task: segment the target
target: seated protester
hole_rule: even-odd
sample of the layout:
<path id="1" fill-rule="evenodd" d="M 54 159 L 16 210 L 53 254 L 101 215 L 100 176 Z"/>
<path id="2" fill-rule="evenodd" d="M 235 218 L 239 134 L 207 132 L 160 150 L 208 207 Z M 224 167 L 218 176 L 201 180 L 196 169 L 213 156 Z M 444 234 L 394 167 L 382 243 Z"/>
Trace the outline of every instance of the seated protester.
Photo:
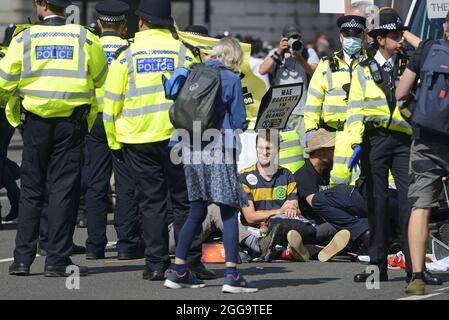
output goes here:
<path id="1" fill-rule="evenodd" d="M 334 154 L 335 139 L 332 134 L 324 129 L 320 129 L 310 136 L 308 146 L 304 151 L 309 154 L 309 159 L 306 160 L 305 165 L 296 172 L 294 176 L 298 187 L 299 201 L 299 205 L 302 213 L 306 218 L 318 223 L 324 221 L 329 223 L 339 230 L 349 230 L 351 239 L 361 254 L 367 254 L 369 235 L 369 228 L 367 218 L 367 204 L 358 189 L 347 185 L 341 185 L 331 188 L 329 186 L 329 175 L 332 165 Z"/>
<path id="2" fill-rule="evenodd" d="M 349 240 L 349 231 L 338 231 L 328 223 L 315 225 L 301 215 L 299 209 L 296 183 L 293 175 L 289 170 L 279 167 L 275 161 L 278 154 L 278 135 L 264 131 L 258 134 L 256 141 L 257 156 L 258 162 L 253 166 L 240 172 L 239 177 L 245 191 L 249 198 L 248 207 L 242 209 L 242 216 L 248 225 L 257 225 L 264 221 L 268 222 L 269 235 L 262 239 L 255 236 L 249 236 L 243 241 L 256 252 L 258 248 L 265 260 L 270 261 L 275 257 L 275 245 L 288 246 L 296 261 L 309 261 L 309 253 L 303 244 L 327 246 L 318 254 L 319 261 L 329 261 L 339 252 L 345 248 Z"/>

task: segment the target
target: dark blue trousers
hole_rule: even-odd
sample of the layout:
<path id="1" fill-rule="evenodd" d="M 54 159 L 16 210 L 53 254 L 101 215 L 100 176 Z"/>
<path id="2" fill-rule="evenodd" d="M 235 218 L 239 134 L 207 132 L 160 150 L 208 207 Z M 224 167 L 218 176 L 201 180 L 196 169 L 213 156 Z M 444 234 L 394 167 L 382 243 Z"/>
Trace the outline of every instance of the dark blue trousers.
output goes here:
<path id="1" fill-rule="evenodd" d="M 312 201 L 313 209 L 316 213 L 326 221 L 330 223 L 338 229 L 347 229 L 351 234 L 351 240 L 355 240 L 365 233 L 369 229 L 368 218 L 367 220 L 368 210 L 367 202 L 362 196 L 358 190 L 346 185 L 340 185 L 335 187 L 316 193 Z"/>
<path id="2" fill-rule="evenodd" d="M 20 195 L 20 190 L 16 183 L 16 178 L 14 177 L 13 170 L 11 170 L 10 165 L 14 165 L 7 158 L 7 153 L 10 142 L 15 130 L 9 123 L 6 118 L 4 108 L 0 108 L 0 188 L 4 187 L 7 191 L 7 195 L 11 205 L 12 210 L 17 210 L 18 203 Z"/>
<path id="3" fill-rule="evenodd" d="M 127 164 L 118 161 L 114 159 L 108 147 L 106 135 L 102 119 L 102 114 L 99 114 L 90 133 L 86 136 L 86 183 L 87 187 L 85 198 L 88 237 L 86 243 L 86 251 L 90 253 L 99 254 L 103 253 L 107 244 L 106 230 L 107 226 L 107 215 L 109 210 L 108 197 L 109 185 L 112 172 L 114 170 L 116 187 L 116 208 L 114 216 L 114 225 L 118 236 L 117 249 L 118 253 L 133 253 L 141 249 L 142 239 L 141 224 L 136 196 L 136 183 L 131 171 Z"/>
<path id="4" fill-rule="evenodd" d="M 72 239 L 73 229 L 79 195 L 82 149 L 82 143 L 86 130 L 86 124 L 80 125 L 67 118 L 54 118 L 44 119 L 29 113 L 23 125 L 23 145 L 21 176 L 21 185 L 22 189 L 20 198 L 18 228 L 16 238 L 16 247 L 14 251 L 14 258 L 16 262 L 31 265 L 35 258 L 39 236 L 40 219 L 44 206 L 46 193 L 48 196 L 48 240 L 46 265 L 66 265 L 71 263 L 69 256 L 72 251 Z"/>

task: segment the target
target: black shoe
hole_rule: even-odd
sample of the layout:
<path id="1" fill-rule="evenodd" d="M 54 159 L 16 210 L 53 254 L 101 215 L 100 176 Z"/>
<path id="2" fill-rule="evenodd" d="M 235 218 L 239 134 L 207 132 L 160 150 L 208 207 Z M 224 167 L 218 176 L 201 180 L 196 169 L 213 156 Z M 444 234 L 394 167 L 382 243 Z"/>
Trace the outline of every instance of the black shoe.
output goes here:
<path id="1" fill-rule="evenodd" d="M 24 276 L 28 276 L 30 272 L 30 267 L 24 264 L 15 262 L 9 266 L 9 274 L 11 275 Z"/>
<path id="2" fill-rule="evenodd" d="M 90 252 L 86 253 L 86 259 L 89 260 L 94 260 L 105 259 L 105 254 L 104 252 L 100 253 L 96 254 L 98 253 L 88 253 Z"/>
<path id="3" fill-rule="evenodd" d="M 117 259 L 120 260 L 135 260 L 144 258 L 144 253 L 142 252 L 133 252 L 131 253 L 118 253 L 118 255 Z"/>
<path id="4" fill-rule="evenodd" d="M 423 278 L 422 280 L 428 285 L 442 285 L 443 283 L 440 277 L 429 272 L 430 271 L 425 270 L 424 272 L 423 270 Z M 411 279 L 412 279 L 413 273 L 407 272 L 406 278 L 406 282 L 409 283 L 410 283 Z"/>
<path id="5" fill-rule="evenodd" d="M 40 247 L 37 251 L 37 253 L 41 256 L 47 256 L 47 253 L 46 249 L 41 249 Z"/>
<path id="6" fill-rule="evenodd" d="M 165 280 L 165 270 L 152 270 L 147 267 L 145 267 L 145 269 L 143 273 L 143 278 L 144 280 L 155 281 L 161 281 Z"/>
<path id="7" fill-rule="evenodd" d="M 87 228 L 87 220 L 85 218 L 82 218 L 78 219 L 77 223 L 77 227 L 80 228 Z"/>
<path id="8" fill-rule="evenodd" d="M 204 265 L 201 264 L 201 265 L 193 267 L 189 267 L 190 272 L 192 272 L 196 277 L 197 278 L 201 280 L 212 280 L 217 278 L 216 273 L 211 270 L 207 269 Z"/>
<path id="9" fill-rule="evenodd" d="M 369 277 L 371 280 L 372 273 L 367 273 L 365 270 L 365 272 L 358 274 L 357 273 L 354 277 L 354 282 L 359 283 L 365 283 Z M 388 281 L 388 274 L 385 273 L 380 275 L 379 280 L 382 282 Z"/>
<path id="10" fill-rule="evenodd" d="M 12 207 L 9 213 L 4 219 L 4 220 L 8 222 L 13 220 L 17 219 L 18 215 L 18 208 L 16 207 Z"/>
<path id="11" fill-rule="evenodd" d="M 76 255 L 85 254 L 86 252 L 86 248 L 84 246 L 80 246 L 73 244 L 72 255 Z"/>
<path id="12" fill-rule="evenodd" d="M 47 277 L 67 277 L 73 274 L 70 270 L 67 270 L 67 267 L 74 267 L 78 268 L 77 273 L 80 276 L 87 276 L 88 274 L 88 267 L 75 265 L 76 264 L 71 264 L 73 265 L 57 266 L 46 266 L 44 270 L 44 276 Z"/>

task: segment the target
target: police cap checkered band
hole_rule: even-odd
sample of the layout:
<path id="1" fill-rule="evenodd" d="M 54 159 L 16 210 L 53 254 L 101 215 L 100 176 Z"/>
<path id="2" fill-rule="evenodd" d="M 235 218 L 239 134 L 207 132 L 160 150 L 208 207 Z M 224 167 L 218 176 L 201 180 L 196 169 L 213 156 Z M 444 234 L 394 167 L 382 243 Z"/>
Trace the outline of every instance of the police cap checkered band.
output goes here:
<path id="1" fill-rule="evenodd" d="M 99 19 L 105 22 L 120 22 L 125 20 L 126 18 L 126 16 L 124 15 L 114 16 L 103 15 L 99 16 Z"/>
<path id="2" fill-rule="evenodd" d="M 343 28 L 354 29 L 360 29 L 364 30 L 365 28 L 364 24 L 358 23 L 354 20 L 350 20 L 352 21 L 344 23 L 341 26 L 342 30 Z"/>
<path id="3" fill-rule="evenodd" d="M 398 28 L 398 26 L 394 23 L 390 23 L 388 24 L 377 26 L 373 29 L 382 30 L 397 30 Z"/>

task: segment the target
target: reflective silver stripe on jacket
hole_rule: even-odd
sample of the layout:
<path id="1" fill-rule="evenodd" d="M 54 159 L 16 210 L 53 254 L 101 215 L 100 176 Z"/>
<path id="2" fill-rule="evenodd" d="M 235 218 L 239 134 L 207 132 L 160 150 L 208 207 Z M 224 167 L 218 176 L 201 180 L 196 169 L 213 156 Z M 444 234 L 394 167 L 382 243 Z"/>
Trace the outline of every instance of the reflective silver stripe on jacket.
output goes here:
<path id="1" fill-rule="evenodd" d="M 324 98 L 324 94 L 313 88 L 309 87 L 308 90 L 308 94 L 310 94 L 319 99 L 323 99 Z"/>
<path id="2" fill-rule="evenodd" d="M 363 108 L 364 106 L 365 101 L 363 100 L 350 100 L 348 104 L 348 108 Z"/>
<path id="3" fill-rule="evenodd" d="M 362 89 L 363 95 L 364 96 L 365 96 L 366 90 L 366 81 L 364 73 L 364 69 L 363 67 L 359 65 L 357 68 L 358 75 L 359 81 L 360 84 Z"/>
<path id="4" fill-rule="evenodd" d="M 124 100 L 124 96 L 122 95 L 115 94 L 105 90 L 104 93 L 104 97 L 108 99 L 112 100 L 116 102 Z"/>
<path id="5" fill-rule="evenodd" d="M 318 113 L 321 111 L 321 107 L 317 106 L 311 106 L 307 105 L 304 107 L 304 111 L 306 111 Z"/>
<path id="6" fill-rule="evenodd" d="M 21 95 L 29 95 L 47 99 L 59 99 L 63 100 L 80 99 L 91 99 L 93 98 L 95 94 L 94 90 L 92 90 L 86 93 L 87 92 L 59 92 L 49 91 L 37 90 L 23 89 L 19 89 L 17 92 Z"/>
<path id="7" fill-rule="evenodd" d="M 2 70 L 0 68 L 0 77 L 7 81 L 16 81 L 20 80 L 20 74 L 16 75 L 10 75 L 6 73 Z"/>
<path id="8" fill-rule="evenodd" d="M 365 122 L 382 122 L 382 121 L 386 123 L 390 120 L 390 118 L 386 116 L 370 116 L 365 118 Z M 405 129 L 411 129 L 411 127 L 407 122 L 403 120 L 400 120 L 393 118 L 392 117 L 391 124 L 401 127 Z"/>
<path id="9" fill-rule="evenodd" d="M 364 121 L 365 118 L 364 115 L 358 114 L 354 115 L 353 115 L 349 117 L 348 116 L 347 122 L 347 126 L 348 126 L 354 122 Z"/>
<path id="10" fill-rule="evenodd" d="M 330 67 L 330 65 L 327 70 L 328 87 L 329 92 L 333 87 L 332 71 Z"/>
<path id="11" fill-rule="evenodd" d="M 338 113 L 346 113 L 347 109 L 347 106 L 336 106 L 324 105 L 323 107 L 323 111 L 327 112 Z"/>
<path id="12" fill-rule="evenodd" d="M 172 105 L 172 103 L 164 103 L 166 104 L 161 104 L 157 105 L 149 106 L 133 109 L 123 109 L 121 113 L 122 116 L 129 117 L 133 117 L 160 112 L 163 111 L 168 111 Z"/>
<path id="13" fill-rule="evenodd" d="M 30 29 L 26 29 L 23 33 L 23 44 L 24 48 L 23 65 L 24 69 L 21 74 L 21 78 L 26 78 L 43 77 L 50 76 L 72 78 L 83 79 L 87 78 L 87 71 L 85 68 L 86 56 L 84 50 L 84 44 L 86 43 L 87 31 L 84 27 L 80 27 L 79 46 L 78 51 L 79 49 L 78 70 L 51 69 L 47 69 L 39 70 L 32 71 L 31 64 L 31 40 Z"/>
<path id="14" fill-rule="evenodd" d="M 298 140 L 294 141 L 284 142 L 280 144 L 280 149 L 286 149 L 296 147 L 301 147 L 300 141 Z"/>
<path id="15" fill-rule="evenodd" d="M 114 122 L 115 120 L 114 116 L 107 114 L 104 112 L 103 113 L 103 121 L 108 122 Z"/>
<path id="16" fill-rule="evenodd" d="M 334 157 L 333 159 L 334 163 L 341 164 L 349 164 L 351 157 Z"/>
<path id="17" fill-rule="evenodd" d="M 301 155 L 297 155 L 299 156 L 294 156 L 286 158 L 280 159 L 279 160 L 279 164 L 282 165 L 286 165 L 290 163 L 293 163 L 300 162 L 304 161 L 304 157 Z"/>

